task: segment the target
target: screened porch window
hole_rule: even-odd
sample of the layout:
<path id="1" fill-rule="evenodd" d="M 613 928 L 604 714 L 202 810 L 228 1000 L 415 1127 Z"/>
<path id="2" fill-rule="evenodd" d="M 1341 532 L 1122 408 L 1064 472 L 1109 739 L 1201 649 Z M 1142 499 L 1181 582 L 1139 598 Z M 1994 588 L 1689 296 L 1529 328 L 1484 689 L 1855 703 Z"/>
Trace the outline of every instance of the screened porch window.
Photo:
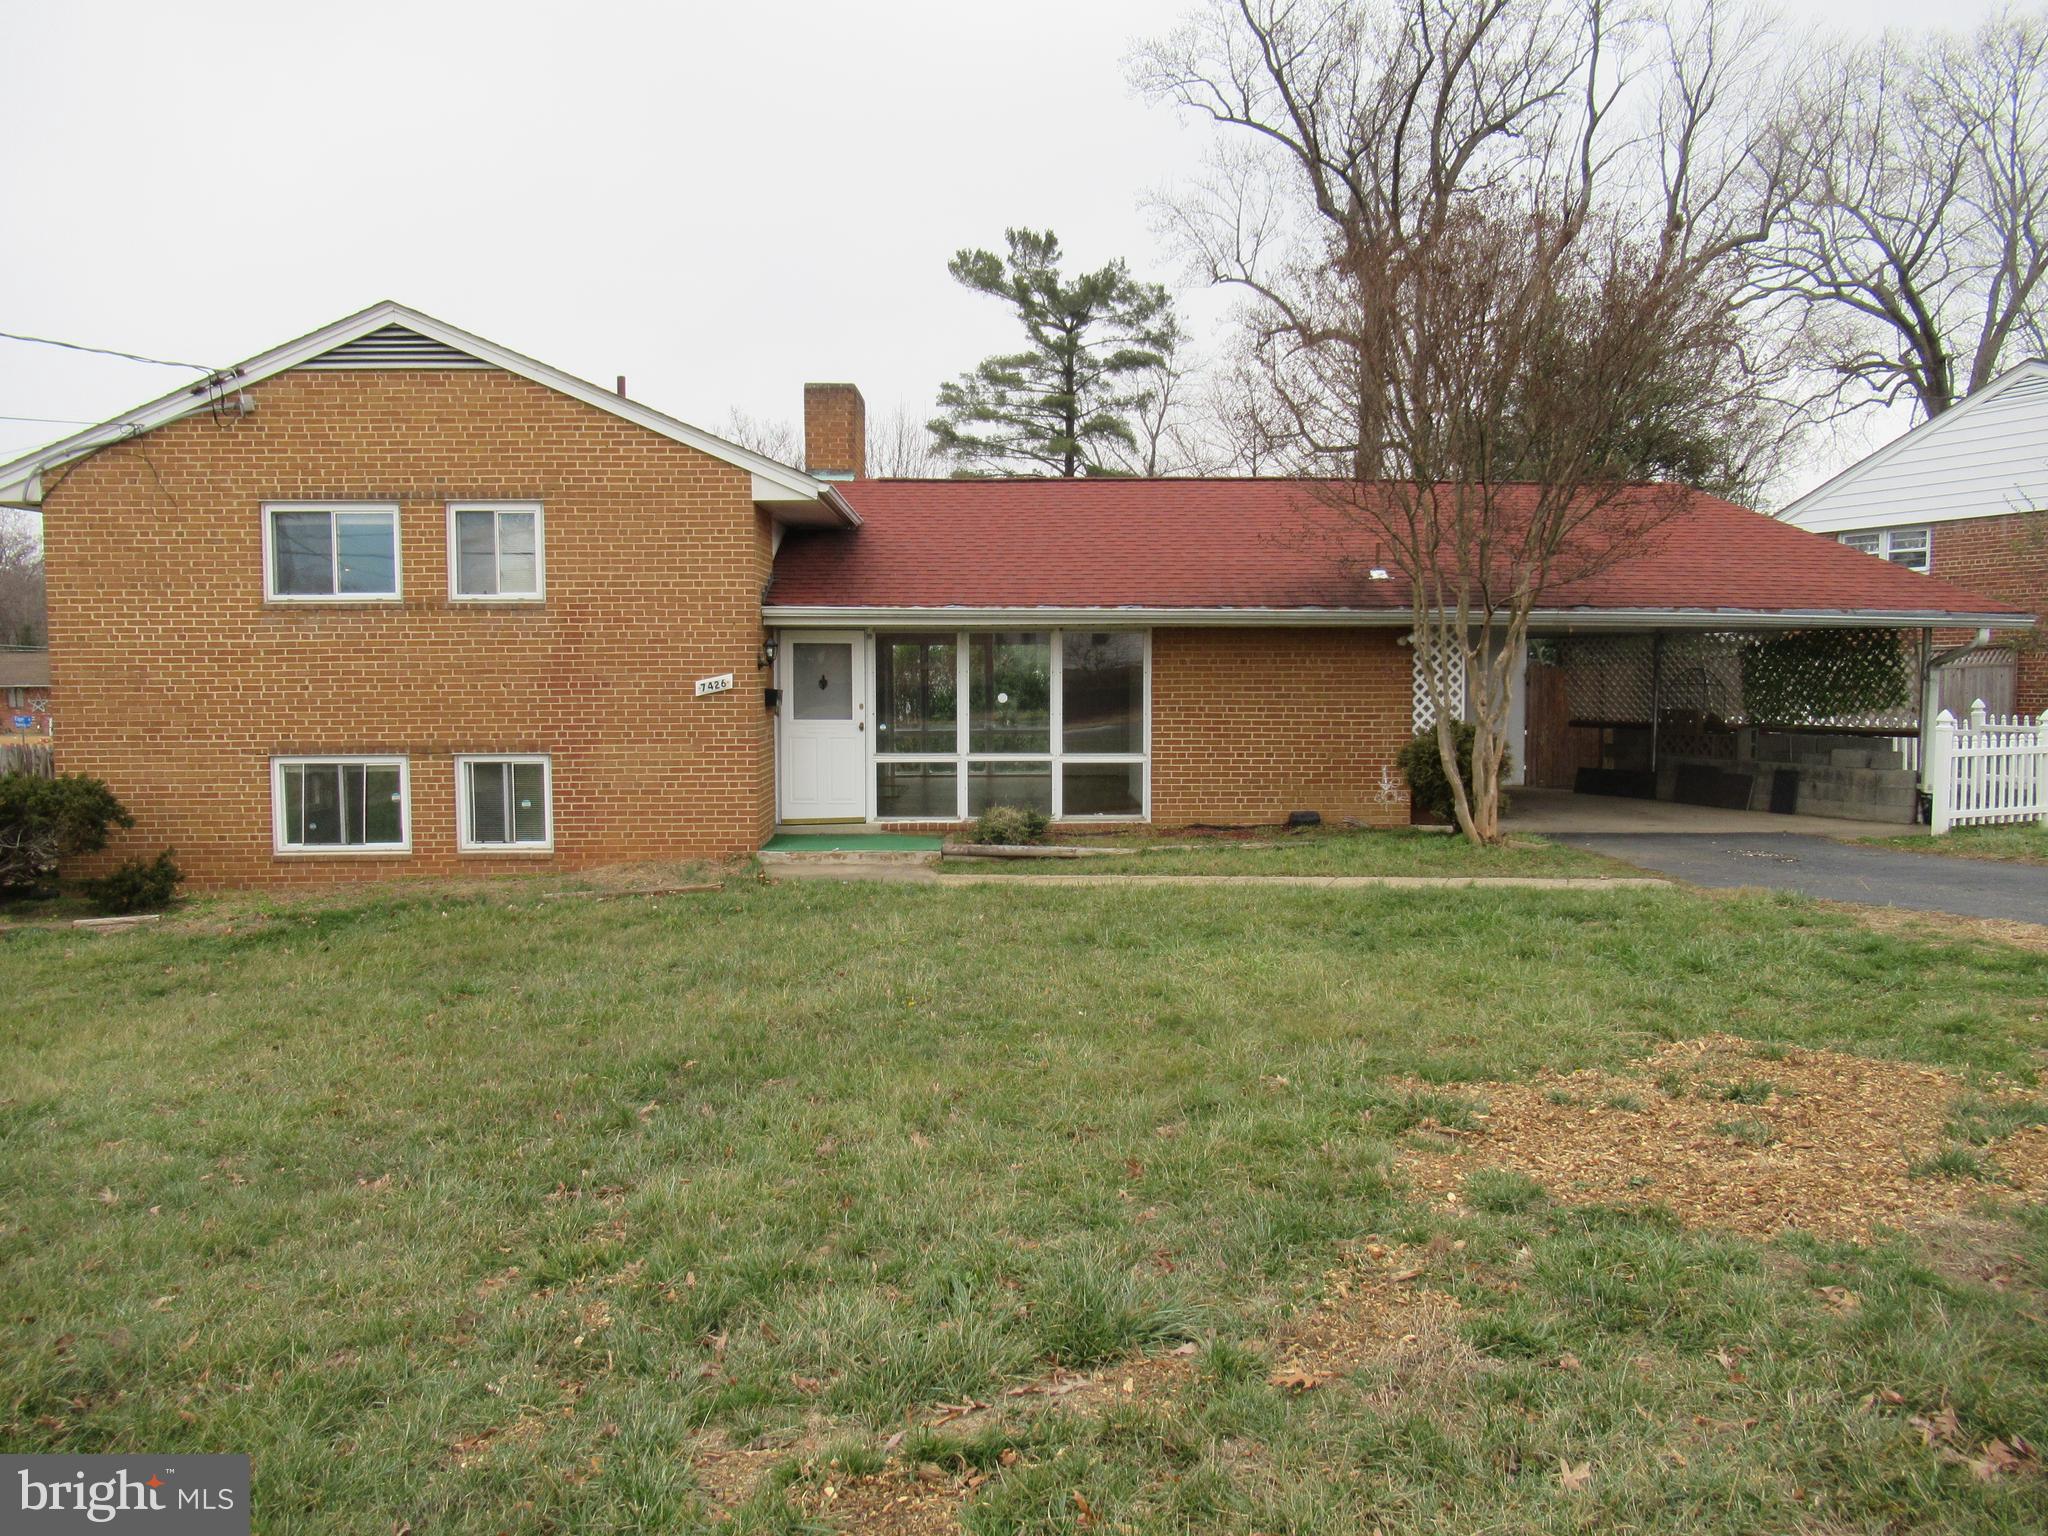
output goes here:
<path id="1" fill-rule="evenodd" d="M 1148 637 L 1144 631 L 1023 631 L 883 633 L 876 637 L 876 815 L 883 820 L 944 820 L 975 816 L 996 805 L 1030 806 L 1058 818 L 1142 818 L 1147 811 Z"/>

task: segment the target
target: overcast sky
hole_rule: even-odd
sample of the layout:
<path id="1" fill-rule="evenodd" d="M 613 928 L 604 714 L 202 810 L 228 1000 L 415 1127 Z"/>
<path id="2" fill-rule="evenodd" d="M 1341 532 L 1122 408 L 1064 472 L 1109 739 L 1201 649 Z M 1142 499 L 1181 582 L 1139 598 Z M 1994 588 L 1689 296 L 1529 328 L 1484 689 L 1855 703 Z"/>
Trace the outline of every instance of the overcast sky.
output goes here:
<path id="1" fill-rule="evenodd" d="M 0 0 L 0 56 L 10 60 L 0 172 L 0 329 L 223 367 L 380 299 L 394 298 L 592 380 L 626 375 L 634 397 L 713 429 L 731 408 L 793 420 L 805 379 L 853 379 L 877 413 L 904 401 L 923 414 L 938 382 L 1015 340 L 1000 306 L 954 287 L 944 265 L 960 245 L 999 246 L 1006 224 L 1054 228 L 1077 265 L 1124 255 L 1140 275 L 1179 282 L 1140 204 L 1197 164 L 1209 131 L 1132 96 L 1123 64 L 1134 41 L 1172 25 L 1184 0 L 942 0 L 753 0 L 752 4 L 294 3 L 231 8 Z M 193 375 L 0 340 L 0 415 L 103 420 Z M 1792 12 L 1859 30 L 1926 23 L 1925 0 L 1798 0 Z M 0 458 L 73 429 L 0 419 Z M 1992 10 L 1993 0 L 1948 0 L 1938 14 L 1958 26 Z M 1183 302 L 1199 329 L 1222 312 L 1213 295 Z"/>

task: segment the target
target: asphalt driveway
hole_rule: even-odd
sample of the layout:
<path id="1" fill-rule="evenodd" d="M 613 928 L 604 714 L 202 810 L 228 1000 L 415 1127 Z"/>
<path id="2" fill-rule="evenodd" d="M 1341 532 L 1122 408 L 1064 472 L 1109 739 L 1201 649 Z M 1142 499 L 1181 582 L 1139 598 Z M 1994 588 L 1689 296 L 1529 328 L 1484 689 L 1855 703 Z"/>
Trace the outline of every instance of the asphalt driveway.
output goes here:
<path id="1" fill-rule="evenodd" d="M 1816 898 L 2048 925 L 2048 866 L 1996 862 L 1856 846 L 1821 836 L 1794 834 L 1609 833 L 1552 833 L 1553 840 L 1597 852 L 1638 867 L 1707 887 L 1757 887 L 1798 892 Z"/>

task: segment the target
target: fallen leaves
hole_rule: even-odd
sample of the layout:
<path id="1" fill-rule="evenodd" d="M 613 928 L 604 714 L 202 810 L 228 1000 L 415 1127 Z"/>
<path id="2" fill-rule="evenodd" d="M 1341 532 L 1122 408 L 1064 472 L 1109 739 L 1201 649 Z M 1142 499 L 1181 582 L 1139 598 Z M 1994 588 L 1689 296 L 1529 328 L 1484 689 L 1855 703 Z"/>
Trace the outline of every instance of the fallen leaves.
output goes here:
<path id="1" fill-rule="evenodd" d="M 1297 1367 L 1286 1367 L 1271 1373 L 1267 1378 L 1268 1384 L 1283 1391 L 1297 1394 L 1313 1390 L 1326 1384 L 1331 1378 L 1327 1374 L 1308 1371 Z"/>
<path id="2" fill-rule="evenodd" d="M 2020 1435 L 1991 1437 L 1974 1446 L 1955 1407 L 1945 1399 L 1930 1413 L 1908 1414 L 1904 1424 L 1917 1435 L 1922 1447 L 1935 1453 L 1941 1463 L 1962 1467 L 1976 1480 L 1988 1483 L 2015 1476 L 2036 1474 L 2042 1469 L 2038 1453 L 2030 1442 Z M 1864 1397 L 1859 1405 L 1866 1412 L 1882 1406 L 1904 1406 L 1907 1400 L 1893 1389 L 1881 1388 Z"/>
<path id="3" fill-rule="evenodd" d="M 1567 1492 L 1580 1492 L 1589 1487 L 1593 1477 L 1593 1470 L 1590 1462 L 1574 1465 L 1568 1458 L 1560 1458 L 1557 1480 L 1561 1489 Z"/>
<path id="4" fill-rule="evenodd" d="M 2003 1477 L 2038 1471 L 2040 1463 L 2032 1444 L 2015 1435 L 2011 1441 L 1995 1438 L 1986 1442 L 1976 1457 L 1967 1459 L 1966 1464 L 1972 1475 L 1980 1481 L 1993 1482 Z"/>

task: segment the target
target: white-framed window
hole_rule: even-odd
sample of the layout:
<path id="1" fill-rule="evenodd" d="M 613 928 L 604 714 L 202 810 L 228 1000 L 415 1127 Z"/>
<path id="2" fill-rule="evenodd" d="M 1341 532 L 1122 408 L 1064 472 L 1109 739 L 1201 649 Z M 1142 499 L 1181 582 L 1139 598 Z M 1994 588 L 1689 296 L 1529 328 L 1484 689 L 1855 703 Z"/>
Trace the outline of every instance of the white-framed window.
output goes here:
<path id="1" fill-rule="evenodd" d="M 456 758 L 457 808 L 460 847 L 466 851 L 549 851 L 552 847 L 551 761 L 546 755 L 465 755 Z"/>
<path id="2" fill-rule="evenodd" d="M 328 755 L 272 759 L 274 847 L 281 854 L 353 854 L 406 852 L 410 850 L 409 764 L 403 756 Z"/>
<path id="3" fill-rule="evenodd" d="M 355 602 L 396 600 L 401 594 L 398 505 L 386 502 L 269 502 L 261 508 L 266 598 L 281 602 Z"/>
<path id="4" fill-rule="evenodd" d="M 1839 541 L 1858 550 L 1919 571 L 1929 571 L 1931 560 L 1931 531 L 1926 525 L 1851 532 L 1839 535 Z"/>
<path id="5" fill-rule="evenodd" d="M 1058 820 L 1142 820 L 1149 816 L 1149 729 L 1150 633 L 1144 630 L 881 631 L 873 638 L 875 716 L 874 803 L 877 820 L 948 820 L 975 817 L 993 805 L 1031 806 Z"/>
<path id="6" fill-rule="evenodd" d="M 451 601 L 540 601 L 544 595 L 544 537 L 542 504 L 535 501 L 457 502 L 448 506 L 448 557 Z"/>

